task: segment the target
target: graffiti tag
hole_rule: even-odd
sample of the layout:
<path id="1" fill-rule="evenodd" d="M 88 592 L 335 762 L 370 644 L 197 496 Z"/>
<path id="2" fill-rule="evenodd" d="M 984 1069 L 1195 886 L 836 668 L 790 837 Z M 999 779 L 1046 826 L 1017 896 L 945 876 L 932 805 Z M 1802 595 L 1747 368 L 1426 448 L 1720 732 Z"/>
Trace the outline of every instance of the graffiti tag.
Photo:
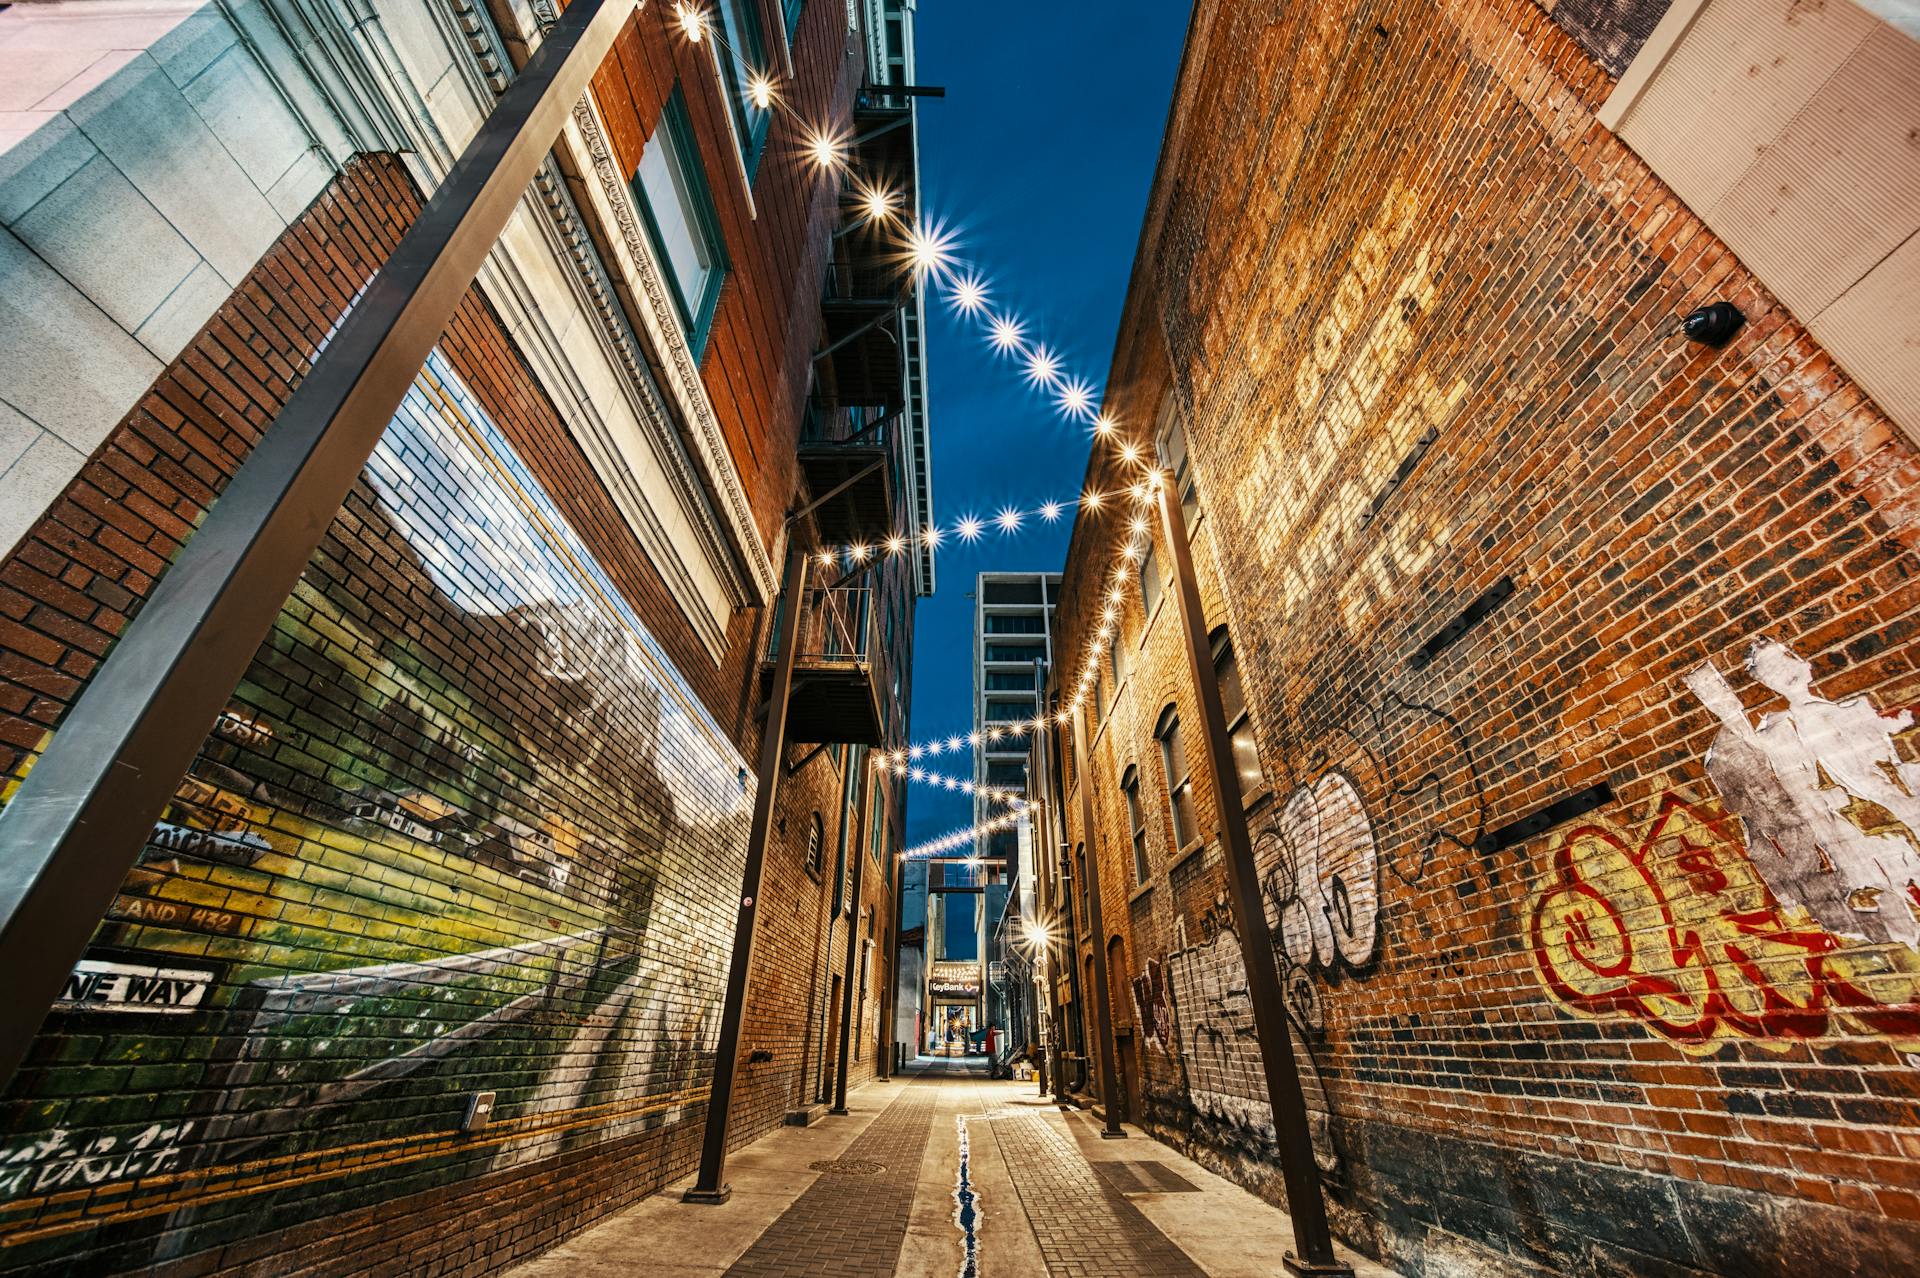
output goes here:
<path id="1" fill-rule="evenodd" d="M 1920 1045 L 1920 975 L 1894 965 L 1895 952 L 1847 953 L 1832 933 L 1786 919 L 1726 818 L 1670 792 L 1659 801 L 1654 817 L 1638 838 L 1603 822 L 1568 831 L 1553 852 L 1550 881 L 1531 903 L 1529 935 L 1537 970 L 1550 992 L 1570 1012 L 1593 1019 L 1634 1019 L 1691 1052 L 1711 1052 L 1726 1038 L 1748 1038 L 1783 1050 L 1788 1042 L 1841 1033 L 1890 1037 L 1909 1051 Z"/>
<path id="2" fill-rule="evenodd" d="M 58 1129 L 0 1152 L 0 1197 L 11 1198 L 21 1194 L 53 1191 L 75 1185 L 92 1186 L 175 1170 L 185 1138 L 195 1125 L 190 1122 L 172 1125 L 153 1124 L 129 1137 L 107 1134 L 79 1137 L 64 1129 Z"/>

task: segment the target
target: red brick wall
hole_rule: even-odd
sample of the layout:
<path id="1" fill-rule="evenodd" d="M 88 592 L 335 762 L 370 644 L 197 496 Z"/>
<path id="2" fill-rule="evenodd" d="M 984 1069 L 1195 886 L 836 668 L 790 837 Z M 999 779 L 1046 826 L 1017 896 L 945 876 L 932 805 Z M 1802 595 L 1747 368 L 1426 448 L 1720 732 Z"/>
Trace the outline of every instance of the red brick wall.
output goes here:
<path id="1" fill-rule="evenodd" d="M 717 665 L 695 635 L 484 299 L 472 292 L 318 553 L 94 940 L 89 959 L 209 971 L 204 1002 L 187 1015 L 56 1012 L 0 1098 L 0 1271 L 107 1273 L 165 1263 L 166 1272 L 253 1272 L 263 1258 L 300 1254 L 303 1273 L 387 1272 L 396 1264 L 490 1273 L 693 1169 L 740 875 L 755 737 L 763 615 L 736 612 Z M 0 568 L 0 774 L 17 780 L 183 540 L 308 369 L 314 351 L 420 209 L 420 197 L 393 156 L 360 157 L 277 243 Z M 761 898 L 762 929 L 743 1047 L 771 1058 L 746 1067 L 729 1132 L 736 1144 L 758 1136 L 816 1093 L 825 992 L 844 962 L 845 922 L 825 942 L 843 771 L 854 762 L 827 751 L 784 782 Z M 725 411 L 755 449 L 739 458 L 770 534 L 795 489 L 792 443 L 804 384 L 792 366 Z M 736 261 L 803 259 L 833 213 L 815 183 L 767 164 L 758 191 L 782 216 L 728 227 Z M 740 344 L 812 349 L 813 300 L 790 287 L 736 327 Z M 873 1075 L 886 964 L 876 949 L 850 1081 Z M 761 376 L 718 340 L 702 365 L 710 389 Z M 470 1138 L 455 1135 L 470 1093 L 496 1092 L 495 1126 Z M 864 901 L 885 946 L 891 886 L 869 858 Z M 832 63 L 840 33 L 817 19 L 802 35 L 810 70 Z M 805 829 L 816 811 L 827 829 L 825 874 L 804 871 Z M 343 969 L 366 973 L 313 1003 L 283 998 Z M 460 965 L 496 948 L 513 952 L 493 969 Z M 726 310 L 758 284 L 729 283 Z"/>
<path id="2" fill-rule="evenodd" d="M 1359 1246 L 1416 1272 L 1797 1273 L 1809 1258 L 1852 1273 L 1903 1273 L 1920 1247 L 1919 949 L 1906 886 L 1919 861 L 1915 515 L 1916 452 L 1717 240 L 1593 116 L 1609 77 L 1531 3 L 1461 0 L 1441 7 L 1208 5 L 1197 23 L 1117 354 L 1111 400 L 1123 423 L 1147 432 L 1170 393 L 1194 444 L 1203 513 L 1194 541 L 1209 622 L 1230 630 L 1268 783 L 1249 810 L 1274 956 L 1293 1004 L 1301 1065 L 1337 1228 Z M 1145 619 L 1134 594 L 1121 627 L 1134 669 L 1093 744 L 1103 911 L 1138 985 L 1133 1060 L 1145 1119 L 1267 1195 L 1281 1196 L 1250 1044 L 1204 761 L 1190 732 L 1204 850 L 1173 849 L 1153 724 L 1165 704 L 1195 722 L 1171 604 Z M 1061 627 L 1076 652 L 1112 555 L 1113 527 L 1085 517 L 1075 534 Z M 1600 781 L 1613 800 L 1498 850 L 1480 838 Z M 1150 819 L 1151 875 L 1135 886 L 1117 780 L 1138 763 Z M 1687 343 L 1678 318 L 1719 297 L 1734 300 L 1750 322 L 1724 351 Z M 1425 665 L 1408 659 L 1503 576 L 1515 593 Z"/>

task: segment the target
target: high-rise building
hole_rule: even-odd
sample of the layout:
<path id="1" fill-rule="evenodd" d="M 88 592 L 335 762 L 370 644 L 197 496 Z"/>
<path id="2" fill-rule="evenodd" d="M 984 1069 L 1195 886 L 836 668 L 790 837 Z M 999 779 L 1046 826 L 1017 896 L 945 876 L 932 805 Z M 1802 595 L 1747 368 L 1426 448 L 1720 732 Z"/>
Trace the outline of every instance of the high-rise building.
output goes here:
<path id="1" fill-rule="evenodd" d="M 990 1024 L 1005 1032 L 1011 1028 L 1004 1001 L 1007 985 L 1006 920 L 1022 915 L 1031 899 L 1032 856 L 1026 821 L 979 832 L 969 859 L 928 866 L 929 1026 L 943 1040 L 954 1030 L 976 1035 Z M 1052 616 L 1061 575 L 1047 572 L 991 572 L 978 574 L 975 593 L 974 656 L 974 727 L 981 737 L 973 771 L 975 825 L 988 826 L 1027 791 L 1027 729 L 1042 712 L 1041 693 L 1051 655 Z"/>

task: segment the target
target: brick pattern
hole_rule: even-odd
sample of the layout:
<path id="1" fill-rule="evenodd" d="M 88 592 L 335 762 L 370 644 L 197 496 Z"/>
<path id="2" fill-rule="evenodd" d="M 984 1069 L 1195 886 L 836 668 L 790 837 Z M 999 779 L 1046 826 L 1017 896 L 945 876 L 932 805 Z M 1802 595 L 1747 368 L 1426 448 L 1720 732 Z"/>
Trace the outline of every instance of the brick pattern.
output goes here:
<path id="1" fill-rule="evenodd" d="M 1034 1114 L 1017 1114 L 998 1111 L 989 1124 L 1002 1155 L 1013 1174 L 1012 1179 L 1050 1275 L 1067 1278 L 1199 1278 L 1205 1273 L 1106 1178 L 1095 1174 L 1086 1155 L 1058 1125 L 1076 1118 L 1050 1120 Z"/>
<path id="2" fill-rule="evenodd" d="M 756 680 L 766 617 L 737 612 L 717 664 L 692 631 L 482 295 L 469 293 L 95 937 L 90 958 L 212 972 L 204 1008 L 180 1017 L 56 1011 L 0 1104 L 0 1272 L 328 1273 L 485 1273 L 532 1254 L 694 1166 L 751 793 L 736 773 L 757 755 Z M 310 367 L 314 353 L 421 207 L 396 157 L 357 158 L 280 239 L 0 567 L 0 777 L 18 778 L 203 513 Z M 821 1086 L 831 982 L 844 963 L 845 923 L 827 919 L 831 893 L 803 867 L 807 825 L 816 812 L 835 841 L 849 757 L 829 751 L 785 781 L 759 907 L 759 948 L 742 1049 L 772 1057 L 744 1067 L 729 1137 L 748 1142 Z M 756 445 L 742 460 L 754 492 L 778 510 L 792 491 L 797 382 L 763 384 L 730 412 Z M 849 1082 L 873 1076 L 891 909 L 887 877 L 870 871 L 862 902 L 873 938 Z M 795 240 L 753 249 L 798 264 L 832 210 L 791 198 L 800 176 L 766 173 L 758 190 L 783 216 L 728 232 Z M 739 342 L 811 349 L 804 286 L 736 324 Z M 846 94 L 832 11 L 810 5 L 795 58 L 824 75 L 818 92 Z M 493 1124 L 473 1137 L 456 1135 L 469 1096 L 495 1092 Z M 912 601 L 898 570 L 889 584 L 904 662 Z M 710 386 L 736 375 L 718 346 L 705 364 Z M 882 807 L 897 847 L 903 786 Z"/>
<path id="3" fill-rule="evenodd" d="M 1109 405 L 1123 423 L 1151 424 L 1170 398 L 1187 429 L 1200 493 L 1194 544 L 1205 613 L 1231 636 L 1265 780 L 1249 803 L 1273 955 L 1289 994 L 1316 1145 L 1342 1235 L 1394 1264 L 1437 1274 L 1465 1247 L 1528 1270 L 1786 1274 L 1809 1237 L 1864 1273 L 1898 1273 L 1920 1246 L 1920 1105 L 1912 1071 L 1920 971 L 1896 879 L 1877 922 L 1842 905 L 1738 749 L 1766 724 L 1855 715 L 1820 746 L 1835 787 L 1841 741 L 1875 754 L 1879 773 L 1911 778 L 1920 745 L 1902 711 L 1920 702 L 1920 529 L 1909 497 L 1920 455 L 1644 164 L 1592 120 L 1612 77 L 1532 3 L 1480 0 L 1290 11 L 1224 0 L 1201 6 L 1110 382 Z M 1195 960 L 1230 926 L 1214 796 L 1190 734 L 1203 854 L 1174 848 L 1153 725 L 1166 705 L 1197 721 L 1170 604 L 1147 618 L 1131 593 L 1120 625 L 1129 674 L 1118 689 L 1107 671 L 1091 764 L 1102 913 L 1144 1000 L 1132 1046 L 1139 1115 L 1194 1156 L 1277 1200 L 1281 1193 L 1256 1089 L 1214 1104 L 1252 1073 L 1206 1061 L 1237 1035 L 1232 1003 Z M 1849 783 L 1853 815 L 1821 837 L 1901 866 L 1914 829 L 1909 798 L 1862 775 Z M 1092 523 L 1075 530 L 1060 617 L 1062 652 L 1076 653 L 1097 623 L 1111 550 Z M 1495 852 L 1475 840 L 1601 779 L 1616 797 L 1597 811 Z M 1137 764 L 1151 818 L 1149 883 L 1134 885 L 1119 777 Z M 1750 321 L 1723 351 L 1679 339 L 1678 317 L 1724 296 Z M 1407 659 L 1502 576 L 1517 592 L 1429 665 Z M 1792 792 L 1817 817 L 1822 781 Z M 1087 837 L 1067 795 L 1068 843 Z M 1120 483 L 1096 460 L 1090 487 Z"/>
<path id="4" fill-rule="evenodd" d="M 882 1172 L 825 1171 L 760 1236 L 726 1272 L 732 1278 L 842 1278 L 892 1278 L 906 1231 L 936 1099 L 929 1086 L 909 1086 L 834 1160 L 844 1165 L 879 1164 Z"/>

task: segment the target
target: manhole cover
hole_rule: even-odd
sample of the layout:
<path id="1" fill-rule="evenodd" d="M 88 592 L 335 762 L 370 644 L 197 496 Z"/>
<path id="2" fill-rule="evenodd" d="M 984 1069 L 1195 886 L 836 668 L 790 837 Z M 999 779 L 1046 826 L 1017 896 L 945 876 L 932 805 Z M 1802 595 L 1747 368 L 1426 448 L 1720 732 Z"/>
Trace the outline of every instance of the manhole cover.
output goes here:
<path id="1" fill-rule="evenodd" d="M 879 1174 L 885 1170 L 884 1165 L 875 1161 L 860 1159 L 838 1159 L 836 1160 L 817 1160 L 808 1165 L 811 1170 L 832 1174 L 862 1176 Z"/>

